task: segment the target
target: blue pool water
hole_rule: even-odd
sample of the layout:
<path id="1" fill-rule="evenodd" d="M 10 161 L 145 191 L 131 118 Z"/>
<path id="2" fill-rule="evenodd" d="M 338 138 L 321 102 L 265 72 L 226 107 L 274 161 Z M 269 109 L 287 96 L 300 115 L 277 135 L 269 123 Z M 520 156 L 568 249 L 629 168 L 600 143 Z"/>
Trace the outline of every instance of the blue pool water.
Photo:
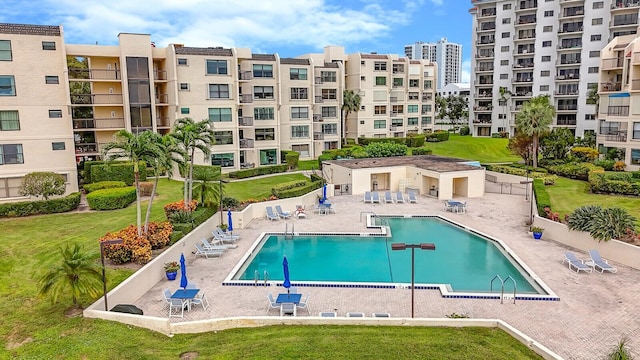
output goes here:
<path id="1" fill-rule="evenodd" d="M 517 263 L 509 258 L 495 243 L 437 218 L 386 218 L 391 229 L 392 237 L 350 236 L 297 236 L 290 240 L 281 235 L 270 235 L 249 259 L 233 279 L 240 280 L 253 280 L 256 271 L 260 274 L 269 273 L 269 280 L 283 280 L 282 264 L 283 256 L 287 256 L 292 282 L 316 281 L 323 282 L 411 283 L 411 250 L 391 251 L 391 242 L 402 242 L 413 244 L 427 242 L 436 244 L 436 251 L 415 250 L 415 284 L 447 284 L 456 292 L 489 292 L 491 280 L 496 274 L 504 278 L 510 276 L 517 282 L 517 293 L 545 294 Z M 505 291 L 514 291 L 510 282 L 505 285 Z M 499 290 L 501 285 L 494 283 L 493 291 Z"/>

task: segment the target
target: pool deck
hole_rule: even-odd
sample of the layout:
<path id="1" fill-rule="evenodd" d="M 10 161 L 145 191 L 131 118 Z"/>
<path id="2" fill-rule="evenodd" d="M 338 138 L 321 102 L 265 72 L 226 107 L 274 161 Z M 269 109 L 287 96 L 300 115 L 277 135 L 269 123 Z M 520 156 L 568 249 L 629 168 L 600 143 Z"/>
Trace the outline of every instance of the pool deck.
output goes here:
<path id="1" fill-rule="evenodd" d="M 640 271 L 614 263 L 618 268 L 617 274 L 583 273 L 577 274 L 562 263 L 564 250 L 574 250 L 581 259 L 589 255 L 550 240 L 533 241 L 525 223 L 529 215 L 529 204 L 523 196 L 487 194 L 482 198 L 468 199 L 467 214 L 445 213 L 441 202 L 433 198 L 420 196 L 417 204 L 365 204 L 362 196 L 337 196 L 330 199 L 336 208 L 337 214 L 321 215 L 309 213 L 308 218 L 273 221 L 262 219 L 252 221 L 246 228 L 233 232 L 241 236 L 237 249 L 230 249 L 222 258 L 208 259 L 187 254 L 188 279 L 205 292 L 211 306 L 205 311 L 198 305 L 182 318 L 171 317 L 172 322 L 192 321 L 237 316 L 262 316 L 266 314 L 268 292 L 275 294 L 283 291 L 282 287 L 244 286 L 222 286 L 222 282 L 262 232 L 283 232 L 286 223 L 295 224 L 295 232 L 369 232 L 360 216 L 362 211 L 372 211 L 379 215 L 439 215 L 504 241 L 559 297 L 561 301 L 518 301 L 515 305 L 509 301 L 474 299 L 444 299 L 437 290 L 415 290 L 415 316 L 425 318 L 442 318 L 452 313 L 465 314 L 472 318 L 502 319 L 566 359 L 587 359 L 602 358 L 625 335 L 634 356 L 640 356 L 640 313 L 638 307 L 640 296 Z M 336 311 L 339 316 L 345 316 L 346 312 L 364 312 L 368 317 L 374 312 L 388 312 L 393 317 L 411 317 L 411 290 L 405 289 L 299 288 L 297 292 L 311 295 L 309 305 L 314 316 L 323 311 Z M 163 280 L 134 303 L 150 316 L 167 317 L 167 309 L 162 298 L 163 288 L 177 289 L 179 282 Z M 429 233 L 416 238 L 414 242 L 429 242 Z M 279 310 L 269 310 L 269 316 L 279 316 Z M 295 269 L 291 269 L 292 282 L 295 286 Z M 306 311 L 300 310 L 297 316 L 307 316 Z"/>

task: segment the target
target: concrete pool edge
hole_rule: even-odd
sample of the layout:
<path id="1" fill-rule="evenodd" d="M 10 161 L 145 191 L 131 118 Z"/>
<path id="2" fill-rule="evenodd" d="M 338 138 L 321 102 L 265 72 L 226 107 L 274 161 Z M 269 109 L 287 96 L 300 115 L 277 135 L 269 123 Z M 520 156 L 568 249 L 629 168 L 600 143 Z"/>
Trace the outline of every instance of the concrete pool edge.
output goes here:
<path id="1" fill-rule="evenodd" d="M 242 257 L 223 281 L 222 286 L 280 286 L 281 281 L 268 280 L 264 275 L 262 279 L 246 280 L 238 280 L 234 278 L 259 246 L 265 241 L 268 236 L 277 235 L 283 236 L 292 235 L 309 236 L 318 235 L 325 236 L 329 235 L 342 236 L 391 236 L 388 226 L 374 224 L 374 218 L 394 217 L 399 218 L 435 218 L 446 222 L 459 228 L 494 242 L 515 261 L 518 266 L 547 294 L 519 293 L 513 294 L 490 292 L 453 292 L 447 284 L 415 284 L 415 289 L 424 290 L 439 290 L 443 298 L 497 299 L 506 300 L 526 300 L 559 301 L 560 299 L 542 279 L 502 241 L 472 228 L 461 224 L 440 215 L 416 215 L 376 214 L 367 214 L 367 228 L 379 229 L 381 233 L 331 232 L 297 232 L 288 234 L 284 232 L 262 232 L 256 240 Z M 320 287 L 396 289 L 410 288 L 410 283 L 341 282 L 320 281 L 302 281 L 291 284 L 300 287 Z"/>

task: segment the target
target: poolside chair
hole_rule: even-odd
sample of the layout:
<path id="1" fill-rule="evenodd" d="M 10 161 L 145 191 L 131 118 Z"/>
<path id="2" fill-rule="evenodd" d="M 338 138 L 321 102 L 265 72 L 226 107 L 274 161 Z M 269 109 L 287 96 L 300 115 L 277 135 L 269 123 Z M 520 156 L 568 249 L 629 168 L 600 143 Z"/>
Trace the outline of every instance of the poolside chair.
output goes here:
<path id="1" fill-rule="evenodd" d="M 276 205 L 275 208 L 276 212 L 279 217 L 283 219 L 289 218 L 293 215 L 290 212 L 282 210 L 281 206 L 280 205 Z"/>
<path id="2" fill-rule="evenodd" d="M 171 299 L 171 292 L 167 287 L 163 293 L 165 301 L 169 307 L 169 317 L 184 317 L 184 311 L 185 303 L 180 299 Z M 175 309 L 175 314 L 174 312 Z"/>
<path id="3" fill-rule="evenodd" d="M 207 298 L 206 297 L 205 292 L 201 292 L 200 294 L 196 295 L 196 297 L 190 300 L 190 305 L 201 305 L 205 311 L 209 307 L 209 303 Z"/>
<path id="4" fill-rule="evenodd" d="M 446 200 L 444 201 L 443 202 L 443 210 L 446 212 L 450 211 L 453 212 L 453 206 L 448 202 L 451 200 Z"/>
<path id="5" fill-rule="evenodd" d="M 417 203 L 417 197 L 415 193 L 416 192 L 410 191 L 406 194 L 408 194 L 408 199 L 409 203 Z"/>
<path id="6" fill-rule="evenodd" d="M 229 234 L 225 232 L 220 228 L 216 226 L 212 232 L 212 234 L 217 234 L 219 238 L 226 239 L 237 240 L 241 237 L 238 235 Z"/>
<path id="7" fill-rule="evenodd" d="M 296 310 L 297 308 L 295 303 L 282 303 L 280 307 L 280 316 L 291 315 L 295 317 L 297 312 Z"/>
<path id="8" fill-rule="evenodd" d="M 309 294 L 305 297 L 304 301 L 300 301 L 297 305 L 297 307 L 302 309 L 306 309 L 309 315 L 310 315 L 310 310 L 308 300 L 309 302 L 310 294 Z"/>
<path id="9" fill-rule="evenodd" d="M 335 312 L 320 312 L 318 316 L 321 317 L 337 317 L 337 313 Z"/>
<path id="10" fill-rule="evenodd" d="M 365 317 L 365 314 L 362 312 L 347 312 L 346 315 L 346 317 Z"/>
<path id="11" fill-rule="evenodd" d="M 593 268 L 585 264 L 583 260 L 578 259 L 573 252 L 565 252 L 565 257 L 563 261 L 563 265 L 565 261 L 569 263 L 568 264 L 569 269 L 575 268 L 577 273 L 581 271 L 583 271 L 591 273 L 593 270 Z"/>
<path id="12" fill-rule="evenodd" d="M 589 250 L 590 260 L 591 263 L 595 269 L 600 268 L 600 272 L 603 273 L 604 271 L 608 271 L 612 273 L 616 273 L 617 272 L 617 268 L 609 264 L 608 261 L 602 258 L 598 250 L 592 249 L 593 250 Z M 586 263 L 589 264 L 589 262 Z"/>
<path id="13" fill-rule="evenodd" d="M 267 219 L 272 221 L 275 220 L 279 220 L 279 216 L 275 213 L 274 212 L 273 208 L 269 206 L 267 206 L 266 209 L 266 215 Z"/>
<path id="14" fill-rule="evenodd" d="M 384 202 L 387 203 L 393 203 L 393 199 L 390 191 L 385 191 L 384 194 Z"/>
<path id="15" fill-rule="evenodd" d="M 209 250 L 204 248 L 198 244 L 197 243 L 193 245 L 196 247 L 196 251 L 193 253 L 195 258 L 199 256 L 205 256 L 207 259 L 211 257 L 220 257 L 224 254 L 224 250 Z"/>
<path id="16" fill-rule="evenodd" d="M 381 202 L 379 197 L 379 193 L 377 192 L 373 192 L 371 193 L 372 199 L 372 203 L 379 203 Z"/>
<path id="17" fill-rule="evenodd" d="M 202 238 L 201 241 L 203 249 L 207 250 L 216 251 L 224 251 L 229 248 L 229 246 L 221 244 L 222 243 L 216 242 L 216 243 L 220 245 L 214 245 L 210 243 L 204 238 Z"/>
<path id="18" fill-rule="evenodd" d="M 280 308 L 280 304 L 278 303 L 276 303 L 276 301 L 271 293 L 268 293 L 268 303 L 269 301 L 266 311 L 268 315 L 269 310 L 274 309 Z"/>
<path id="19" fill-rule="evenodd" d="M 296 205 L 295 217 L 299 219 L 302 218 L 307 218 L 307 214 L 305 212 L 305 207 L 302 205 Z"/>
<path id="20" fill-rule="evenodd" d="M 187 289 L 198 289 L 198 288 L 196 284 L 192 282 L 188 282 L 186 288 Z"/>
<path id="21" fill-rule="evenodd" d="M 391 317 L 389 313 L 372 313 L 372 317 L 377 318 L 389 318 Z"/>
<path id="22" fill-rule="evenodd" d="M 404 203 L 404 196 L 402 192 L 401 191 L 397 191 L 399 192 L 396 192 L 396 197 L 395 199 L 396 203 Z"/>
<path id="23" fill-rule="evenodd" d="M 364 202 L 367 203 L 373 203 L 373 201 L 371 192 L 367 191 L 364 194 Z"/>

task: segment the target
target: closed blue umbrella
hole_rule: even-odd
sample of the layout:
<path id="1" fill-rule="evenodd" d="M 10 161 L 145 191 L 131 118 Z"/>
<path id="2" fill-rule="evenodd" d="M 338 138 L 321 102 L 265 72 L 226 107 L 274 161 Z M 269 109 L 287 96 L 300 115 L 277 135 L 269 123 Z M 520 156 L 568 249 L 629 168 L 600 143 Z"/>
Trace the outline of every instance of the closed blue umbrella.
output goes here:
<path id="1" fill-rule="evenodd" d="M 286 256 L 284 256 L 283 263 L 284 280 L 283 285 L 287 290 L 288 294 L 289 292 L 289 288 L 291 287 L 288 262 Z"/>
<path id="2" fill-rule="evenodd" d="M 324 184 L 323 189 L 323 202 L 327 200 L 327 186 L 328 185 Z"/>
<path id="3" fill-rule="evenodd" d="M 228 214 L 227 212 L 228 218 L 228 225 L 227 230 L 231 232 L 233 231 L 232 216 L 231 210 L 228 210 Z"/>
<path id="4" fill-rule="evenodd" d="M 188 283 L 187 275 L 186 274 L 186 270 L 185 259 L 183 254 L 181 254 L 180 263 L 181 276 L 180 285 L 183 289 L 186 289 L 186 287 Z"/>

